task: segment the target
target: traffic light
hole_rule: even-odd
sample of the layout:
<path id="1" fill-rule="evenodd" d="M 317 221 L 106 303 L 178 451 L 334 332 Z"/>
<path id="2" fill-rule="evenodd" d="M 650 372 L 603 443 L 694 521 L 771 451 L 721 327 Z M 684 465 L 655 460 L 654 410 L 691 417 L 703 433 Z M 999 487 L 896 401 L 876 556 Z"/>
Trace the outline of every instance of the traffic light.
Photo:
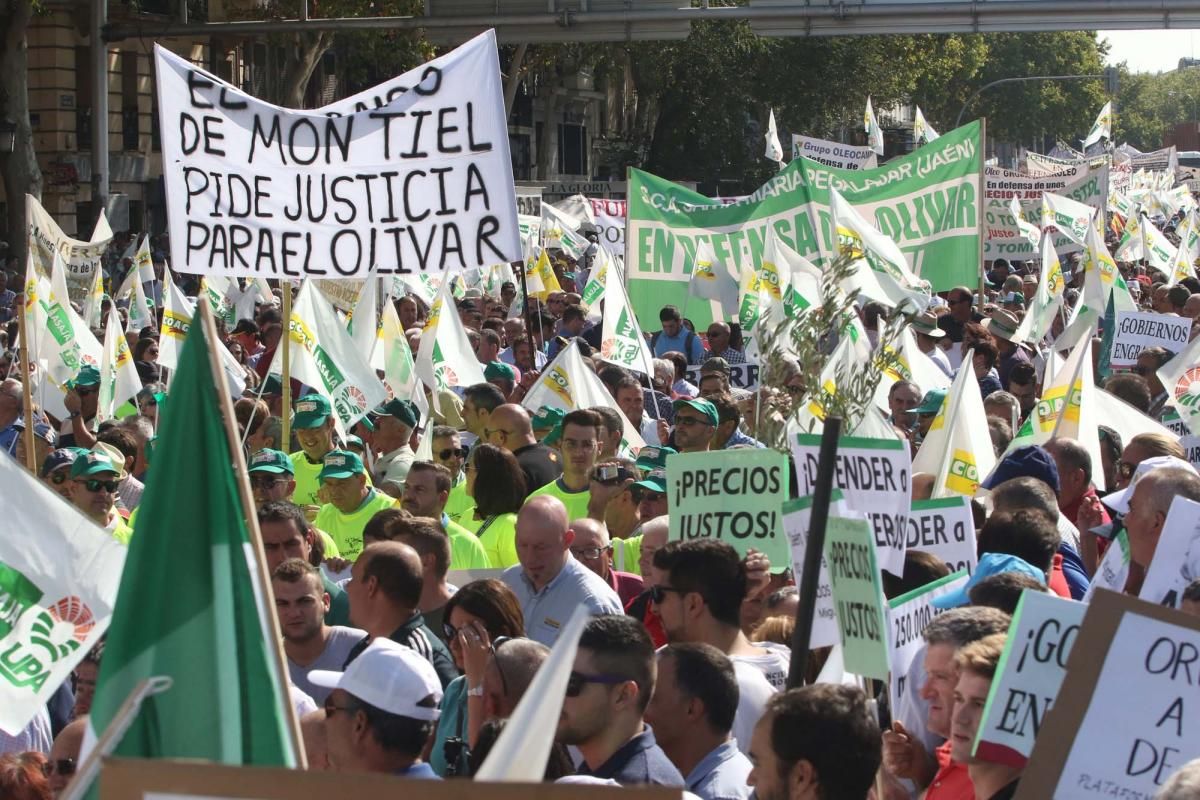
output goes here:
<path id="1" fill-rule="evenodd" d="M 1117 95 L 1119 86 L 1119 70 L 1115 67 L 1107 67 L 1104 71 L 1104 75 L 1106 92 L 1111 96 Z"/>

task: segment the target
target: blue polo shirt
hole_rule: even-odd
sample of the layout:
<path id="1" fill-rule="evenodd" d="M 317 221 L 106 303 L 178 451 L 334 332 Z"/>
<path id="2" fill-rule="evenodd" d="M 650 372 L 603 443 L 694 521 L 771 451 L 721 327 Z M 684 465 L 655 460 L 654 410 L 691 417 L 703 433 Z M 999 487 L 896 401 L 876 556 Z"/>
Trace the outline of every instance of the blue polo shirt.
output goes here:
<path id="1" fill-rule="evenodd" d="M 718 746 L 702 759 L 691 771 L 686 779 L 686 789 L 697 795 L 703 800 L 748 800 L 752 793 L 751 787 L 747 786 L 746 780 L 752 768 L 751 762 L 738 748 L 735 740 L 729 739 Z"/>
<path id="2" fill-rule="evenodd" d="M 578 774 L 613 780 L 624 786 L 646 784 L 683 787 L 684 779 L 677 769 L 657 744 L 650 725 L 645 725 L 643 731 L 631 739 L 614 753 L 605 763 L 594 769 L 584 762 L 579 766 Z"/>
<path id="3" fill-rule="evenodd" d="M 538 592 L 519 563 L 509 568 L 500 575 L 501 579 L 514 593 L 521 604 L 527 636 L 548 646 L 553 646 L 562 628 L 578 606 L 585 606 L 591 615 L 624 614 L 623 607 L 617 594 L 601 577 L 580 563 L 568 553 L 566 563 L 557 575 Z"/>

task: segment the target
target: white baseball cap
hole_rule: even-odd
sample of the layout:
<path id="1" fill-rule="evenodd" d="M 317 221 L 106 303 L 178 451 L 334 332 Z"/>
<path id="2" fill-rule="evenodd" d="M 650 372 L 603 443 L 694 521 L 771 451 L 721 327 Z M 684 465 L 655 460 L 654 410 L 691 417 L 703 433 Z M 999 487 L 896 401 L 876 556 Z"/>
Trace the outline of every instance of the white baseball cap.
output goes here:
<path id="1" fill-rule="evenodd" d="M 1121 514 L 1127 514 L 1129 510 L 1129 503 L 1137 482 L 1146 474 L 1155 469 L 1169 467 L 1186 469 L 1195 473 L 1195 467 L 1188 462 L 1173 456 L 1161 456 L 1147 459 L 1139 463 L 1129 483 L 1126 488 L 1114 491 L 1101 498 L 1102 502 L 1111 509 Z"/>
<path id="2" fill-rule="evenodd" d="M 440 712 L 437 706 L 442 697 L 441 683 L 431 663 L 412 649 L 385 638 L 376 638 L 343 672 L 316 670 L 308 672 L 308 679 L 314 685 L 331 689 L 340 689 L 368 704 L 391 714 L 426 721 L 437 721 Z"/>

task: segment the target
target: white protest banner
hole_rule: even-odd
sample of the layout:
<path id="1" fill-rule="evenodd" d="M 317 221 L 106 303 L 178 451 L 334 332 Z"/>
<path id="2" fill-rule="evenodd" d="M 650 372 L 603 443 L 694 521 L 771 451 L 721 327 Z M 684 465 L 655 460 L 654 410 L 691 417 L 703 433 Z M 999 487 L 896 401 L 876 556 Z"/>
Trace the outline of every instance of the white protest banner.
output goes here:
<path id="1" fill-rule="evenodd" d="M 1096 169 L 1113 164 L 1113 159 L 1107 155 L 1081 159 L 1063 159 L 1041 154 L 1029 152 L 1025 157 L 1025 170 L 1029 175 L 1037 177 L 1057 174 L 1072 169 L 1078 169 L 1086 167 Z"/>
<path id="2" fill-rule="evenodd" d="M 1152 347 L 1163 347 L 1172 353 L 1179 353 L 1188 345 L 1192 320 L 1186 317 L 1148 312 L 1136 312 L 1122 311 L 1117 313 L 1116 331 L 1113 337 L 1109 363 L 1112 368 L 1131 368 L 1136 364 L 1138 356 L 1143 350 Z"/>
<path id="3" fill-rule="evenodd" d="M 619 254 L 623 257 L 625 250 L 625 237 L 627 202 L 623 200 L 600 198 L 588 198 L 593 213 L 594 223 L 599 230 L 600 242 L 608 248 L 611 252 Z"/>
<path id="4" fill-rule="evenodd" d="M 670 516 L 670 540 L 710 539 L 729 543 L 743 556 L 749 548 L 755 548 L 768 556 L 772 564 L 782 566 L 789 563 L 790 551 L 782 523 L 782 504 L 787 499 L 788 475 L 786 456 L 776 450 L 746 450 L 669 454 L 666 464 L 667 491 L 672 512 Z"/>
<path id="5" fill-rule="evenodd" d="M 913 501 L 908 519 L 908 530 L 906 548 L 930 553 L 945 562 L 951 571 L 965 570 L 972 575 L 978 561 L 974 520 L 968 497 L 958 495 L 937 499 Z"/>
<path id="6" fill-rule="evenodd" d="M 852 519 L 830 516 L 827 522 L 824 552 L 828 565 L 843 650 L 846 670 L 856 674 L 887 681 L 889 665 L 888 637 L 880 573 L 869 523 L 862 519 Z"/>
<path id="7" fill-rule="evenodd" d="M 959 590 L 966 586 L 969 576 L 965 570 L 959 570 L 890 600 L 887 609 L 891 697 L 897 702 L 905 696 L 907 677 L 913 662 L 923 643 L 922 632 L 929 623 L 944 611 L 933 606 L 932 600 Z"/>
<path id="8" fill-rule="evenodd" d="M 792 158 L 802 155 L 818 163 L 835 168 L 852 170 L 873 169 L 878 166 L 877 155 L 871 147 L 849 145 L 817 138 L 792 134 Z"/>
<path id="9" fill-rule="evenodd" d="M 1042 218 L 1042 194 L 1048 192 L 1064 196 L 1102 211 L 1107 201 L 1109 176 L 1107 167 L 1091 168 L 1086 164 L 1065 167 L 1061 172 L 1037 176 L 1032 176 L 995 167 L 985 167 L 984 217 L 987 228 L 984 244 L 984 258 L 1028 259 L 1034 256 L 1037 248 L 1021 232 L 1019 223 L 1012 213 L 1011 202 L 1015 199 L 1019 202 L 1026 220 L 1036 222 Z M 1055 232 L 1052 240 L 1055 250 L 1062 255 L 1082 250 L 1083 246 L 1060 232 Z"/>
<path id="10" fill-rule="evenodd" d="M 157 45 L 155 51 L 172 264 L 175 271 L 273 277 L 364 277 L 372 268 L 382 275 L 467 269 L 520 259 L 521 250 L 507 132 L 494 31 L 487 31 L 460 47 L 390 82 L 386 102 L 359 110 L 344 101 L 337 110 L 295 111 L 266 104 Z"/>
<path id="11" fill-rule="evenodd" d="M 742 363 L 730 364 L 729 382 L 730 386 L 754 392 L 759 386 L 760 365 L 757 360 L 752 359 Z M 701 375 L 701 365 L 692 365 L 687 368 L 685 375 L 686 380 L 693 385 L 699 387 Z"/>
<path id="12" fill-rule="evenodd" d="M 0 537 L 0 673 L 0 730 L 15 736 L 28 724 L 84 657 L 102 639 L 110 623 L 127 549 L 71 504 L 62 501 L 48 485 L 22 469 L 16 459 L 0 458 L 0 495 L 12 499 L 5 508 L 5 535 Z"/>
<path id="13" fill-rule="evenodd" d="M 94 282 L 96 274 L 101 271 L 102 256 L 111 241 L 112 233 L 102 212 L 91 241 L 80 241 L 68 236 L 34 196 L 26 194 L 26 217 L 28 238 L 29 258 L 41 275 L 51 275 L 54 254 L 59 253 L 66 265 L 66 281 L 71 301 L 82 304 Z"/>
<path id="14" fill-rule="evenodd" d="M 1148 152 L 1130 154 L 1130 168 L 1133 173 L 1142 170 L 1148 172 L 1167 172 L 1173 176 L 1178 168 L 1178 157 L 1176 147 L 1172 146 Z"/>
<path id="15" fill-rule="evenodd" d="M 1200 577 L 1200 504 L 1177 495 L 1172 501 L 1138 597 L 1146 601 L 1173 608 L 1180 608 L 1183 591 L 1192 581 Z"/>
<path id="16" fill-rule="evenodd" d="M 866 516 L 872 528 L 880 567 L 898 576 L 903 574 L 907 521 L 911 500 L 910 481 L 911 459 L 908 447 L 898 440 L 843 437 L 839 439 L 834 486 L 844 492 L 846 508 Z M 812 495 L 815 487 L 821 436 L 817 434 L 798 434 L 792 445 L 799 495 Z"/>
<path id="17" fill-rule="evenodd" d="M 1098 592 L 1087 611 L 1066 664 L 1066 673 L 1050 714 L 1045 718 L 1015 795 L 1016 800 L 1091 800 L 1101 798 L 1152 798 L 1173 771 L 1200 754 L 1200 715 L 1196 709 L 1196 663 L 1200 648 L 1200 619 L 1114 592 Z"/>
<path id="18" fill-rule="evenodd" d="M 1022 594 L 1012 619 L 1001 658 L 997 666 L 973 746 L 973 755 L 985 761 L 1021 767 L 1026 763 L 1044 719 L 1060 689 L 1071 650 L 1087 608 L 1085 604 L 1040 591 L 1026 589 Z"/>
<path id="19" fill-rule="evenodd" d="M 808 542 L 808 534 L 811 520 L 812 496 L 806 496 L 784 502 L 782 509 L 784 529 L 790 545 L 792 571 L 797 586 L 802 593 L 803 565 Z M 822 553 L 810 639 L 810 648 L 833 646 L 841 643 L 827 562 Z M 840 490 L 834 489 L 831 495 L 829 515 L 834 516 L 843 516 L 847 513 Z"/>

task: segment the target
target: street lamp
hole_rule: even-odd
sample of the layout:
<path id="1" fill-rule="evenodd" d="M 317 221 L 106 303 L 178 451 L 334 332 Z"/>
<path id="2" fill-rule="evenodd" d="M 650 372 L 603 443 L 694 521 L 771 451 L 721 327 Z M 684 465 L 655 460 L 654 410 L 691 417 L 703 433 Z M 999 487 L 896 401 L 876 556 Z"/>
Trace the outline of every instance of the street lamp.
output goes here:
<path id="1" fill-rule="evenodd" d="M 15 150 L 15 146 L 17 130 L 17 125 L 8 119 L 0 119 L 0 154 L 12 154 Z"/>

